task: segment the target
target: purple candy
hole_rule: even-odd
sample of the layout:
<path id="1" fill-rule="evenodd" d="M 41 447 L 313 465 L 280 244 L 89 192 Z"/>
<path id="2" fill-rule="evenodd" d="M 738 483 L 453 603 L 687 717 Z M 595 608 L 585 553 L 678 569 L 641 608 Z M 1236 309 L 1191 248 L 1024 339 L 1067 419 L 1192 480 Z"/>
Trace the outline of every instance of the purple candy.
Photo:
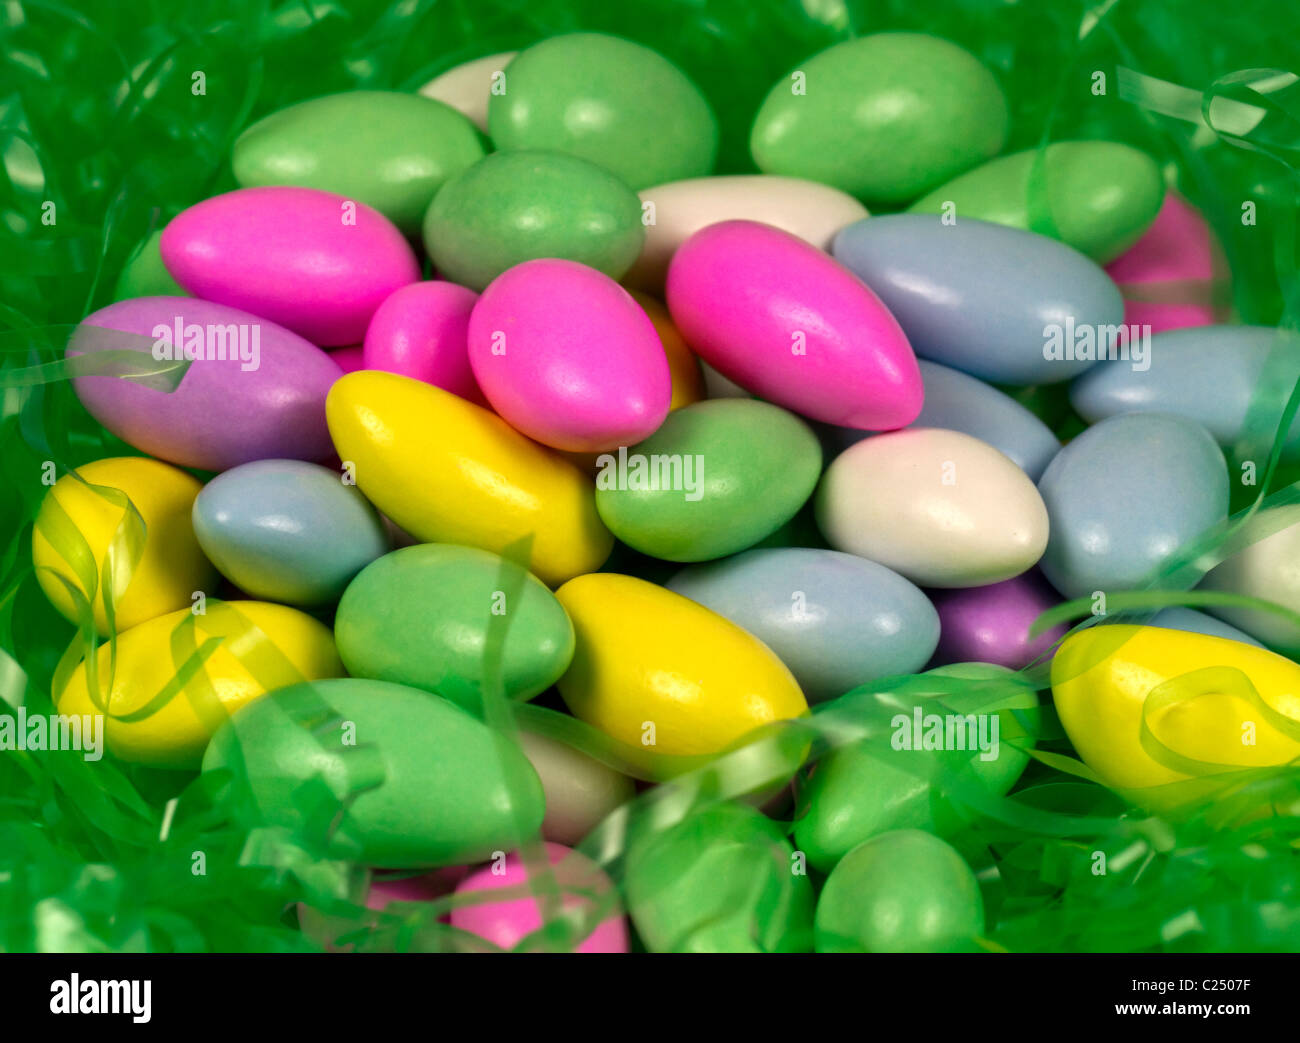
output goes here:
<path id="1" fill-rule="evenodd" d="M 927 591 L 940 617 L 940 639 L 933 663 L 939 665 L 962 662 L 986 662 L 1018 670 L 1052 647 L 1066 632 L 1062 625 L 1051 629 L 1031 641 L 1028 636 L 1029 627 L 1040 614 L 1059 603 L 1061 599 L 1040 576 L 1031 572 L 998 583 L 974 588 Z"/>
<path id="2" fill-rule="evenodd" d="M 277 458 L 315 461 L 329 458 L 333 450 L 325 419 L 325 398 L 332 384 L 343 375 L 339 365 L 316 346 L 284 328 L 237 309 L 189 297 L 143 297 L 117 302 L 85 318 L 68 347 L 69 356 L 104 350 L 132 349 L 159 358 L 192 358 L 189 369 L 173 392 L 161 390 L 155 376 L 145 382 L 108 376 L 85 376 L 73 381 L 82 404 L 105 428 L 139 450 L 181 466 L 218 471 L 255 460 Z M 182 344 L 176 346 L 178 328 Z"/>

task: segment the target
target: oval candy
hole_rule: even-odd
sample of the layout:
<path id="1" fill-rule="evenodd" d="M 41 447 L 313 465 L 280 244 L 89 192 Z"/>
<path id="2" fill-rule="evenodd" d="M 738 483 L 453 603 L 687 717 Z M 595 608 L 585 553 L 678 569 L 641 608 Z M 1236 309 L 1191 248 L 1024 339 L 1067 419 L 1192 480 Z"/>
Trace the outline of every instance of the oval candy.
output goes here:
<path id="1" fill-rule="evenodd" d="M 1029 630 L 1040 615 L 1060 603 L 1060 596 L 1035 572 L 1030 572 L 994 584 L 962 589 L 938 590 L 930 594 L 940 622 L 940 636 L 936 657 L 939 663 L 983 662 L 1014 670 L 1020 670 L 1053 647 L 1065 634 L 1065 627 L 1057 624 L 1031 639 Z"/>
<path id="2" fill-rule="evenodd" d="M 1260 527 L 1259 538 L 1231 555 L 1209 572 L 1200 584 L 1201 589 L 1256 598 L 1279 605 L 1294 612 L 1300 612 L 1300 573 L 1294 564 L 1300 559 L 1300 505 L 1287 505 L 1259 512 L 1254 523 Z M 1300 654 L 1300 627 L 1273 612 L 1244 606 L 1208 605 L 1206 610 L 1272 647 L 1291 655 Z"/>
<path id="3" fill-rule="evenodd" d="M 396 373 L 431 384 L 480 405 L 486 404 L 474 378 L 468 355 L 468 325 L 478 295 L 466 288 L 446 281 L 423 281 L 400 287 L 379 305 L 368 325 L 362 349 L 364 368 Z"/>
<path id="4" fill-rule="evenodd" d="M 489 55 L 461 63 L 443 72 L 421 87 L 418 93 L 446 104 L 468 118 L 485 134 L 488 129 L 488 104 L 494 88 L 504 85 L 504 70 L 518 52 L 508 51 Z"/>
<path id="5" fill-rule="evenodd" d="M 541 779 L 546 799 L 546 813 L 540 830 L 545 839 L 572 846 L 576 845 L 610 814 L 636 796 L 632 779 L 600 761 L 557 739 L 521 730 L 519 737 L 521 747 Z"/>
<path id="6" fill-rule="evenodd" d="M 206 300 L 246 310 L 286 327 L 322 347 L 360 343 L 373 313 L 396 288 L 419 280 L 420 268 L 412 249 L 395 226 L 373 208 L 339 195 L 310 188 L 276 186 L 240 189 L 203 200 L 183 211 L 167 225 L 161 240 L 161 254 L 168 270 L 187 291 Z"/>
<path id="7" fill-rule="evenodd" d="M 812 419 L 868 430 L 886 430 L 909 425 L 920 412 L 923 394 L 921 379 L 909 341 L 890 311 L 859 279 L 810 244 L 779 229 L 749 221 L 726 221 L 708 226 L 690 237 L 674 254 L 667 277 L 667 302 L 674 321 L 697 355 L 727 378 L 769 400 Z"/>
<path id="8" fill-rule="evenodd" d="M 138 247 L 125 264 L 114 288 L 114 301 L 147 296 L 184 296 L 185 292 L 170 274 L 163 263 L 160 251 L 161 228 L 151 233 Z"/>
<path id="9" fill-rule="evenodd" d="M 705 399 L 706 395 L 701 364 L 685 342 L 664 305 L 657 300 L 644 293 L 630 290 L 632 297 L 641 307 L 654 326 L 668 361 L 672 391 L 669 406 L 669 412 Z"/>

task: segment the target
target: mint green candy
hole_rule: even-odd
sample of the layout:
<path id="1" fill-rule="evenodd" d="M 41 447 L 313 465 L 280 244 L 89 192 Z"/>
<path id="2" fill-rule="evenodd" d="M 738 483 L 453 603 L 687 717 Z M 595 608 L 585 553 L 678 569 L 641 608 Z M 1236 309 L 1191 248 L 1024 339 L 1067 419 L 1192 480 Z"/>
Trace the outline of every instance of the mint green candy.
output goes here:
<path id="1" fill-rule="evenodd" d="M 805 60 L 772 88 L 757 115 L 751 132 L 751 149 L 756 165 L 765 173 L 800 177 L 833 185 L 869 203 L 901 204 L 998 153 L 1006 141 L 1009 119 L 1005 96 L 994 77 L 971 53 L 943 39 L 918 33 L 888 32 L 843 42 Z"/>
<path id="2" fill-rule="evenodd" d="M 348 678 L 304 683 L 276 690 L 243 706 L 214 736 L 204 756 L 203 772 L 230 771 L 236 787 L 253 798 L 259 823 L 304 833 L 309 841 L 321 841 L 328 831 L 327 852 L 369 865 L 390 868 L 436 867 L 486 861 L 496 851 L 509 851 L 539 828 L 544 814 L 544 795 L 538 776 L 517 745 L 445 699 L 424 691 L 378 681 Z M 336 803 L 350 799 L 340 820 L 333 822 Z"/>
<path id="3" fill-rule="evenodd" d="M 283 185 L 313 188 L 335 193 L 377 209 L 407 233 L 415 231 L 437 189 L 485 155 L 479 131 L 465 116 L 441 102 L 418 95 L 386 91 L 359 90 L 315 98 L 272 113 L 245 130 L 235 142 L 232 162 L 235 178 L 242 187 Z"/>
<path id="4" fill-rule="evenodd" d="M 710 560 L 744 550 L 763 540 L 792 518 L 810 496 L 820 474 L 822 456 L 817 437 L 800 418 L 770 403 L 747 399 L 723 399 L 697 403 L 672 412 L 652 436 L 631 448 L 597 458 L 596 507 L 603 521 L 618 539 L 640 552 L 665 560 L 683 562 Z"/>
<path id="5" fill-rule="evenodd" d="M 526 261 L 541 258 L 560 258 L 582 263 L 618 280 L 638 257 L 644 241 L 640 198 L 608 170 L 578 157 L 559 152 L 521 151 L 493 153 L 442 186 L 424 218 L 424 241 L 438 271 L 449 280 L 480 290 L 506 269 Z"/>
<path id="6" fill-rule="evenodd" d="M 489 133 L 497 149 L 547 149 L 573 154 L 609 169 L 635 191 L 670 181 L 711 174 L 719 145 L 717 121 L 701 92 L 679 68 L 656 52 L 622 38 L 594 33 L 575 33 L 548 38 L 521 52 L 504 70 L 504 91 L 491 97 L 488 112 Z"/>
<path id="7" fill-rule="evenodd" d="M 150 296 L 187 296 L 186 292 L 172 277 L 162 262 L 159 245 L 163 229 L 158 229 L 148 237 L 126 263 L 115 286 L 113 301 Z"/>
<path id="8" fill-rule="evenodd" d="M 508 698 L 529 700 L 554 683 L 567 668 L 576 646 L 572 624 L 557 599 L 541 581 L 518 565 L 486 550 L 447 544 L 421 544 L 389 553 L 368 564 L 344 590 L 335 618 L 335 637 L 340 656 L 350 675 L 404 684 L 436 692 L 477 713 L 492 654 L 488 643 L 490 626 L 505 631 L 497 662 L 498 676 Z"/>
<path id="9" fill-rule="evenodd" d="M 818 952 L 947 952 L 972 950 L 984 929 L 983 901 L 976 878 L 958 852 L 941 839 L 919 830 L 907 829 L 885 833 L 856 847 L 836 866 L 825 883 L 815 912 L 816 947 Z"/>
<path id="10" fill-rule="evenodd" d="M 1109 262 L 1133 245 L 1154 221 L 1164 200 L 1164 183 L 1158 166 L 1150 156 L 1125 144 L 1105 141 L 1068 141 L 1048 145 L 1041 170 L 1047 187 L 1044 200 L 1059 239 L 1102 264 Z M 1050 229 L 1032 226 L 1030 186 L 1037 148 L 996 158 L 935 189 L 911 207 L 914 212 L 943 213 L 951 207 L 957 220 L 969 217 L 1045 233 Z"/>

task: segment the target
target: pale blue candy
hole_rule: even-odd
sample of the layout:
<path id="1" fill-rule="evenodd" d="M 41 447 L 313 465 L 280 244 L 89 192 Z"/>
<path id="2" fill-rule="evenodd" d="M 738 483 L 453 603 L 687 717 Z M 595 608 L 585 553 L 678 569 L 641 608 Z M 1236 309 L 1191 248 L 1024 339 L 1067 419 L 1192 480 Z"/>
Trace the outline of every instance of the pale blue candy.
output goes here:
<path id="1" fill-rule="evenodd" d="M 1147 625 L 1219 637 L 1263 648 L 1263 644 L 1244 632 L 1203 612 L 1180 606 L 1172 606 L 1155 613 L 1150 619 Z"/>
<path id="2" fill-rule="evenodd" d="M 1184 416 L 1202 423 L 1222 446 L 1230 446 L 1239 438 L 1247 409 L 1272 346 L 1280 340 L 1279 331 L 1267 326 L 1209 326 L 1163 332 L 1151 338 L 1150 365 L 1146 371 L 1135 371 L 1131 365 L 1106 363 L 1096 366 L 1070 386 L 1070 401 L 1076 411 L 1090 422 L 1131 412 L 1159 412 Z M 1274 389 L 1279 392 L 1288 390 L 1300 375 L 1300 344 L 1293 333 L 1281 333 L 1294 339 L 1284 350 Z M 1288 438 L 1289 448 L 1300 448 L 1300 418 L 1292 426 Z"/>
<path id="3" fill-rule="evenodd" d="M 390 549 L 382 519 L 357 488 L 343 483 L 341 473 L 313 463 L 290 460 L 263 460 L 239 465 L 215 477 L 197 496 L 192 513 L 194 529 L 201 548 L 218 570 L 240 589 L 253 597 L 300 606 L 318 606 L 336 601 L 352 578 L 364 567 Z"/>
<path id="4" fill-rule="evenodd" d="M 1184 418 L 1159 414 L 1128 414 L 1103 421 L 1082 432 L 1059 452 L 1046 469 L 1038 486 L 1050 517 L 1049 541 L 1039 568 L 1062 594 L 1070 598 L 1134 589 L 1175 552 L 1227 515 L 1229 491 L 1227 468 L 1221 451 L 1205 427 Z"/>
<path id="5" fill-rule="evenodd" d="M 1047 384 L 1075 378 L 1094 364 L 1096 359 L 1046 357 L 1048 326 L 1057 327 L 1072 345 L 1084 326 L 1100 332 L 1105 348 L 1124 319 L 1122 294 L 1103 269 L 1082 254 L 1056 240 L 1011 227 L 959 216 L 951 225 L 935 214 L 901 214 L 866 218 L 840 231 L 833 242 L 833 256 L 857 274 L 886 304 L 905 331 L 917 355 L 967 372 L 984 380 L 1011 385 Z"/>
<path id="6" fill-rule="evenodd" d="M 766 643 L 791 670 L 810 702 L 834 698 L 861 684 L 883 677 L 920 671 L 932 656 L 939 638 L 939 616 L 927 596 L 911 582 L 886 567 L 851 554 L 812 548 L 776 548 L 751 550 L 717 562 L 683 569 L 665 585 L 727 618 Z"/>
<path id="7" fill-rule="evenodd" d="M 982 381 L 958 370 L 926 360 L 919 360 L 924 387 L 924 403 L 921 413 L 911 426 L 948 429 L 966 433 L 983 441 L 1004 453 L 1036 482 L 1061 445 L 1048 427 L 1033 413 L 1011 397 Z M 847 428 L 829 428 L 830 455 L 835 455 L 871 433 Z"/>

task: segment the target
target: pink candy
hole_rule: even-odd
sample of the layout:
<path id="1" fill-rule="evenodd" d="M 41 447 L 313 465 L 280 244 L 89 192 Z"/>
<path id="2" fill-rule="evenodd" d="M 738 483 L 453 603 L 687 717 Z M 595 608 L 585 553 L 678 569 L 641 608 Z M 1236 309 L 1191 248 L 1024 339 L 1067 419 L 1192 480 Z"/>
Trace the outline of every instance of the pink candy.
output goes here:
<path id="1" fill-rule="evenodd" d="M 375 312 L 365 336 L 364 349 L 364 368 L 397 373 L 434 385 L 481 405 L 485 403 L 470 366 L 467 350 L 469 318 L 479 296 L 470 289 L 443 281 L 426 281 L 403 286 L 386 299 Z"/>

